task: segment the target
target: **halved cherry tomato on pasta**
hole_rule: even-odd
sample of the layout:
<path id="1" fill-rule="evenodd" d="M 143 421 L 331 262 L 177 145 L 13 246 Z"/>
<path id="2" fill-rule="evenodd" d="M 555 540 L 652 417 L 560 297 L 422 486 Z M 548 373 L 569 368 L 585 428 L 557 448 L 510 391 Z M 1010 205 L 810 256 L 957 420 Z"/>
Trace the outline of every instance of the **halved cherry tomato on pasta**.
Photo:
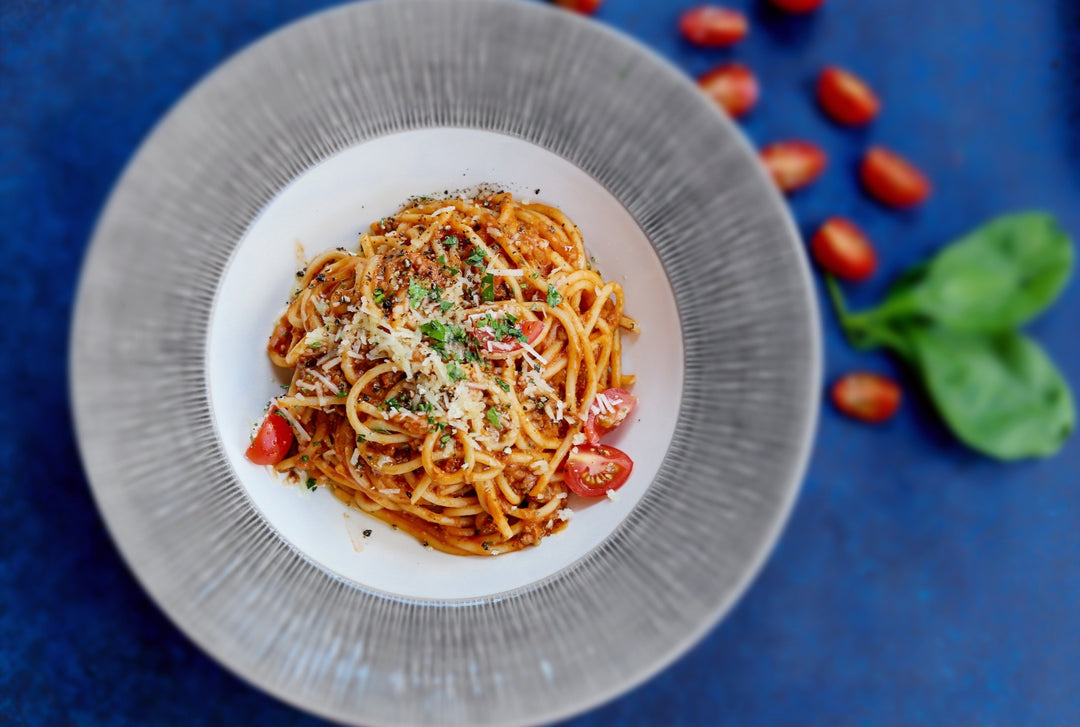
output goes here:
<path id="1" fill-rule="evenodd" d="M 823 172 L 827 163 L 827 158 L 823 150 L 815 144 L 804 141 L 794 140 L 774 143 L 765 147 L 760 154 L 761 160 L 780 189 L 784 192 L 790 192 L 803 188 L 817 179 Z"/>
<path id="2" fill-rule="evenodd" d="M 624 389 L 616 387 L 605 390 L 596 396 L 598 400 L 602 395 L 604 404 L 595 400 L 590 408 L 585 428 L 585 433 L 589 442 L 593 444 L 598 443 L 601 437 L 618 427 L 627 417 L 637 404 L 637 398 Z"/>
<path id="3" fill-rule="evenodd" d="M 811 248 L 813 256 L 823 269 L 842 279 L 853 281 L 861 281 L 871 276 L 876 269 L 877 259 L 873 246 L 862 230 L 849 220 L 838 217 L 827 219 L 811 240 Z"/>
<path id="4" fill-rule="evenodd" d="M 920 170 L 899 155 L 885 148 L 878 146 L 870 149 L 865 156 L 860 167 L 860 175 L 863 183 L 869 193 L 877 200 L 888 206 L 896 208 L 909 208 L 918 205 L 928 197 L 931 191 L 931 183 Z"/>
<path id="5" fill-rule="evenodd" d="M 747 35 L 749 27 L 746 15 L 736 10 L 715 5 L 702 5 L 687 10 L 680 16 L 679 25 L 680 31 L 686 40 L 695 45 L 705 47 L 727 47 L 739 42 Z"/>
<path id="6" fill-rule="evenodd" d="M 271 409 L 257 431 L 245 454 L 248 459 L 255 464 L 264 465 L 276 464 L 285 458 L 293 442 L 294 436 L 290 423 L 282 416 Z"/>
<path id="7" fill-rule="evenodd" d="M 823 4 L 824 0 L 771 0 L 772 4 L 779 8 L 788 12 L 797 13 L 805 13 L 813 11 Z"/>
<path id="8" fill-rule="evenodd" d="M 865 422 L 878 423 L 885 421 L 892 417 L 899 408 L 902 396 L 900 387 L 895 381 L 875 373 L 857 372 L 845 375 L 835 383 L 832 389 L 832 399 L 837 408 L 845 414 Z"/>
<path id="9" fill-rule="evenodd" d="M 592 14 L 598 9 L 603 0 L 555 0 L 559 6 L 585 14 Z"/>
<path id="10" fill-rule="evenodd" d="M 756 78 L 750 69 L 739 63 L 728 63 L 715 68 L 701 76 L 698 80 L 699 87 L 722 108 L 732 116 L 737 118 L 746 114 L 756 105 L 759 95 L 759 86 Z"/>
<path id="11" fill-rule="evenodd" d="M 633 468 L 633 463 L 627 454 L 615 448 L 604 445 L 582 444 L 571 449 L 564 466 L 564 480 L 569 488 L 577 494 L 586 497 L 602 497 L 610 490 L 616 490 L 626 482 Z"/>
<path id="12" fill-rule="evenodd" d="M 874 119 L 880 111 L 880 101 L 866 82 L 852 73 L 833 65 L 824 69 L 819 77 L 817 87 L 817 97 L 820 104 L 830 118 L 840 123 L 850 125 L 863 125 Z"/>
<path id="13" fill-rule="evenodd" d="M 507 353 L 516 351 L 522 348 L 522 341 L 512 334 L 504 334 L 496 342 L 496 333 L 488 326 L 477 326 L 475 320 L 473 327 L 468 331 L 484 348 L 490 341 L 493 345 L 492 349 L 499 353 Z M 516 328 L 524 335 L 527 343 L 532 344 L 539 336 L 543 329 L 543 323 L 538 320 L 525 320 L 516 324 Z"/>

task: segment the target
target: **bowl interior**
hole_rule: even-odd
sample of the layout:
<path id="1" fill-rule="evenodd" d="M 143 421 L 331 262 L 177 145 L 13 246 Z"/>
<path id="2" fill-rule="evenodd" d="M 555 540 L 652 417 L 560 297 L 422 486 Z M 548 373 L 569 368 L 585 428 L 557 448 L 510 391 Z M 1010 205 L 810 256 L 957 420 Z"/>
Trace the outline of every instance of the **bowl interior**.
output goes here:
<path id="1" fill-rule="evenodd" d="M 631 511 L 657 474 L 674 432 L 683 388 L 683 340 L 679 314 L 670 282 L 649 240 L 622 204 L 598 182 L 562 157 L 524 140 L 489 131 L 458 128 L 428 128 L 387 135 L 349 148 L 305 172 L 270 201 L 237 246 L 219 285 L 207 339 L 208 377 L 214 423 L 225 452 L 244 491 L 266 522 L 296 550 L 332 573 L 368 589 L 407 599 L 449 600 L 485 597 L 527 586 L 560 571 L 599 545 Z M 356 246 L 359 234 L 415 196 L 456 196 L 482 185 L 499 187 L 525 201 L 536 200 L 561 208 L 581 229 L 585 243 L 605 279 L 620 281 L 625 290 L 627 313 L 637 319 L 642 331 L 624 338 L 624 371 L 638 375 L 633 392 L 640 400 L 631 420 L 612 435 L 609 443 L 627 452 L 635 462 L 631 478 L 612 499 L 571 498 L 572 520 L 564 530 L 544 539 L 538 547 L 495 557 L 455 557 L 424 547 L 413 538 L 359 511 L 346 507 L 324 489 L 311 493 L 276 478 L 273 473 L 246 460 L 243 452 L 268 400 L 279 393 L 284 379 L 265 354 L 268 337 L 305 259 L 325 249 Z"/>

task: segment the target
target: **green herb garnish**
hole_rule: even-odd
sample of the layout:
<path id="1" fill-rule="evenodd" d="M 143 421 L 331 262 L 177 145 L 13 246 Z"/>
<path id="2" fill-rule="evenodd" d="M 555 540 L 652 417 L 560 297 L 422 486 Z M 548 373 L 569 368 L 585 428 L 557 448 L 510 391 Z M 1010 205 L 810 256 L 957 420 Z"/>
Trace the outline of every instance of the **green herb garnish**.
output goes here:
<path id="1" fill-rule="evenodd" d="M 485 414 L 487 421 L 494 427 L 501 430 L 501 424 L 499 418 L 499 414 L 495 407 L 490 407 Z"/>
<path id="2" fill-rule="evenodd" d="M 552 307 L 556 307 L 563 299 L 553 284 L 549 284 L 546 299 L 547 304 Z"/>
<path id="3" fill-rule="evenodd" d="M 1075 406 L 1067 383 L 1040 346 L 1017 329 L 1046 309 L 1059 295 L 1070 275 L 1073 259 L 1072 243 L 1053 218 L 1043 213 L 1025 213 L 996 218 L 943 249 L 939 254 L 901 276 L 878 307 L 857 313 L 849 313 L 838 283 L 830 277 L 826 280 L 839 320 L 850 342 L 859 349 L 885 347 L 907 362 L 921 379 L 941 417 L 961 441 L 984 454 L 1005 460 L 1047 456 L 1057 452 L 1075 427 Z"/>
<path id="4" fill-rule="evenodd" d="M 482 248 L 476 247 L 465 261 L 466 264 L 472 266 L 479 266 L 486 260 L 486 254 Z"/>

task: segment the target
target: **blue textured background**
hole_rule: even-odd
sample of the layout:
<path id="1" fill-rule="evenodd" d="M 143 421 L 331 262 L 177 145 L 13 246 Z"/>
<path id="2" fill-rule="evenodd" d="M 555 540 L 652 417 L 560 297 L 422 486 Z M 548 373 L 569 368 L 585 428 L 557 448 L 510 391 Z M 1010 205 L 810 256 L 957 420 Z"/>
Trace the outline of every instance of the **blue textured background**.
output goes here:
<path id="1" fill-rule="evenodd" d="M 76 277 L 95 219 L 121 169 L 145 134 L 178 97 L 222 60 L 265 33 L 330 2 L 234 0 L 70 0 L 0 0 L 0 303 L 9 317 L 0 330 L 0 367 L 9 389 L 0 400 L 0 467 L 6 474 L 0 511 L 0 725 L 321 725 L 252 689 L 201 654 L 167 622 L 135 584 L 108 539 L 78 463 L 66 399 L 66 339 Z M 935 420 L 924 399 L 912 389 L 897 419 L 878 428 L 852 423 L 824 407 L 816 452 L 789 527 L 763 573 L 728 619 L 662 675 L 570 725 L 1080 725 L 1080 437 L 1051 460 L 1009 465 L 992 462 L 961 449 Z M 823 182 L 791 199 L 805 232 L 831 214 L 849 214 L 877 240 L 883 264 L 882 274 L 852 293 L 855 303 L 875 300 L 892 275 L 989 216 L 1023 207 L 1055 212 L 1069 232 L 1080 235 L 1080 11 L 1075 0 L 827 0 L 824 10 L 808 18 L 783 17 L 755 0 L 727 0 L 750 14 L 753 34 L 733 51 L 703 51 L 680 41 L 675 20 L 691 0 L 607 0 L 596 19 L 632 34 L 689 73 L 698 74 L 724 59 L 738 58 L 755 68 L 764 86 L 763 101 L 743 126 L 757 144 L 795 135 L 819 142 L 830 152 L 831 165 Z M 859 192 L 853 169 L 861 151 L 870 141 L 887 143 L 921 164 L 937 184 L 932 201 L 914 213 L 888 213 Z M 812 80 L 826 62 L 848 66 L 870 80 L 884 99 L 884 116 L 868 130 L 853 132 L 828 124 L 811 101 Z M 1073 284 L 1056 307 L 1031 327 L 1073 383 L 1080 386 L 1080 284 Z M 895 372 L 890 359 L 849 350 L 825 307 L 826 371 L 830 379 L 854 367 Z"/>

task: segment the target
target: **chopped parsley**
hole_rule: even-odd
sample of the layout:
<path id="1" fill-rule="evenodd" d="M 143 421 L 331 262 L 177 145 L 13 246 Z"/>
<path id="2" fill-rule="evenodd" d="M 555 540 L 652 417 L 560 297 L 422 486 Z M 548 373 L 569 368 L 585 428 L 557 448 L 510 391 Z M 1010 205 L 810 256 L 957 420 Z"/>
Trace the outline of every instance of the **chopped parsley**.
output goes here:
<path id="1" fill-rule="evenodd" d="M 421 304 L 429 292 L 427 289 L 414 278 L 410 278 L 407 295 L 411 306 L 415 309 L 419 308 Z"/>
<path id="2" fill-rule="evenodd" d="M 309 491 L 315 491 L 317 484 L 315 478 L 308 478 L 305 483 L 306 486 Z"/>
<path id="3" fill-rule="evenodd" d="M 456 382 L 465 378 L 465 374 L 455 362 L 452 361 L 447 364 L 447 372 L 451 381 L 452 382 Z"/>
<path id="4" fill-rule="evenodd" d="M 441 240 L 442 244 L 449 246 L 454 246 L 458 244 L 459 240 L 456 235 L 448 235 Z"/>
<path id="5" fill-rule="evenodd" d="M 385 295 L 384 291 L 380 288 L 375 288 L 373 292 L 373 298 L 376 305 L 381 305 L 385 299 Z"/>
<path id="6" fill-rule="evenodd" d="M 505 392 L 509 392 L 510 388 L 509 384 L 500 378 L 495 378 L 496 384 Z"/>
<path id="7" fill-rule="evenodd" d="M 553 284 L 549 284 L 547 294 L 546 301 L 549 306 L 554 307 L 558 306 L 563 299 Z"/>
<path id="8" fill-rule="evenodd" d="M 499 414 L 495 407 L 490 407 L 486 412 L 485 417 L 490 424 L 497 429 L 502 429 L 499 418 Z"/>
<path id="9" fill-rule="evenodd" d="M 490 302 L 494 301 L 494 274 L 485 274 L 481 280 L 481 299 L 485 302 Z"/>
<path id="10" fill-rule="evenodd" d="M 465 263 L 471 266 L 477 266 L 482 265 L 486 258 L 486 254 L 482 248 L 476 247 L 470 255 L 465 261 Z"/>
<path id="11" fill-rule="evenodd" d="M 341 390 L 335 393 L 336 398 L 347 398 L 349 394 L 349 390 Z"/>

